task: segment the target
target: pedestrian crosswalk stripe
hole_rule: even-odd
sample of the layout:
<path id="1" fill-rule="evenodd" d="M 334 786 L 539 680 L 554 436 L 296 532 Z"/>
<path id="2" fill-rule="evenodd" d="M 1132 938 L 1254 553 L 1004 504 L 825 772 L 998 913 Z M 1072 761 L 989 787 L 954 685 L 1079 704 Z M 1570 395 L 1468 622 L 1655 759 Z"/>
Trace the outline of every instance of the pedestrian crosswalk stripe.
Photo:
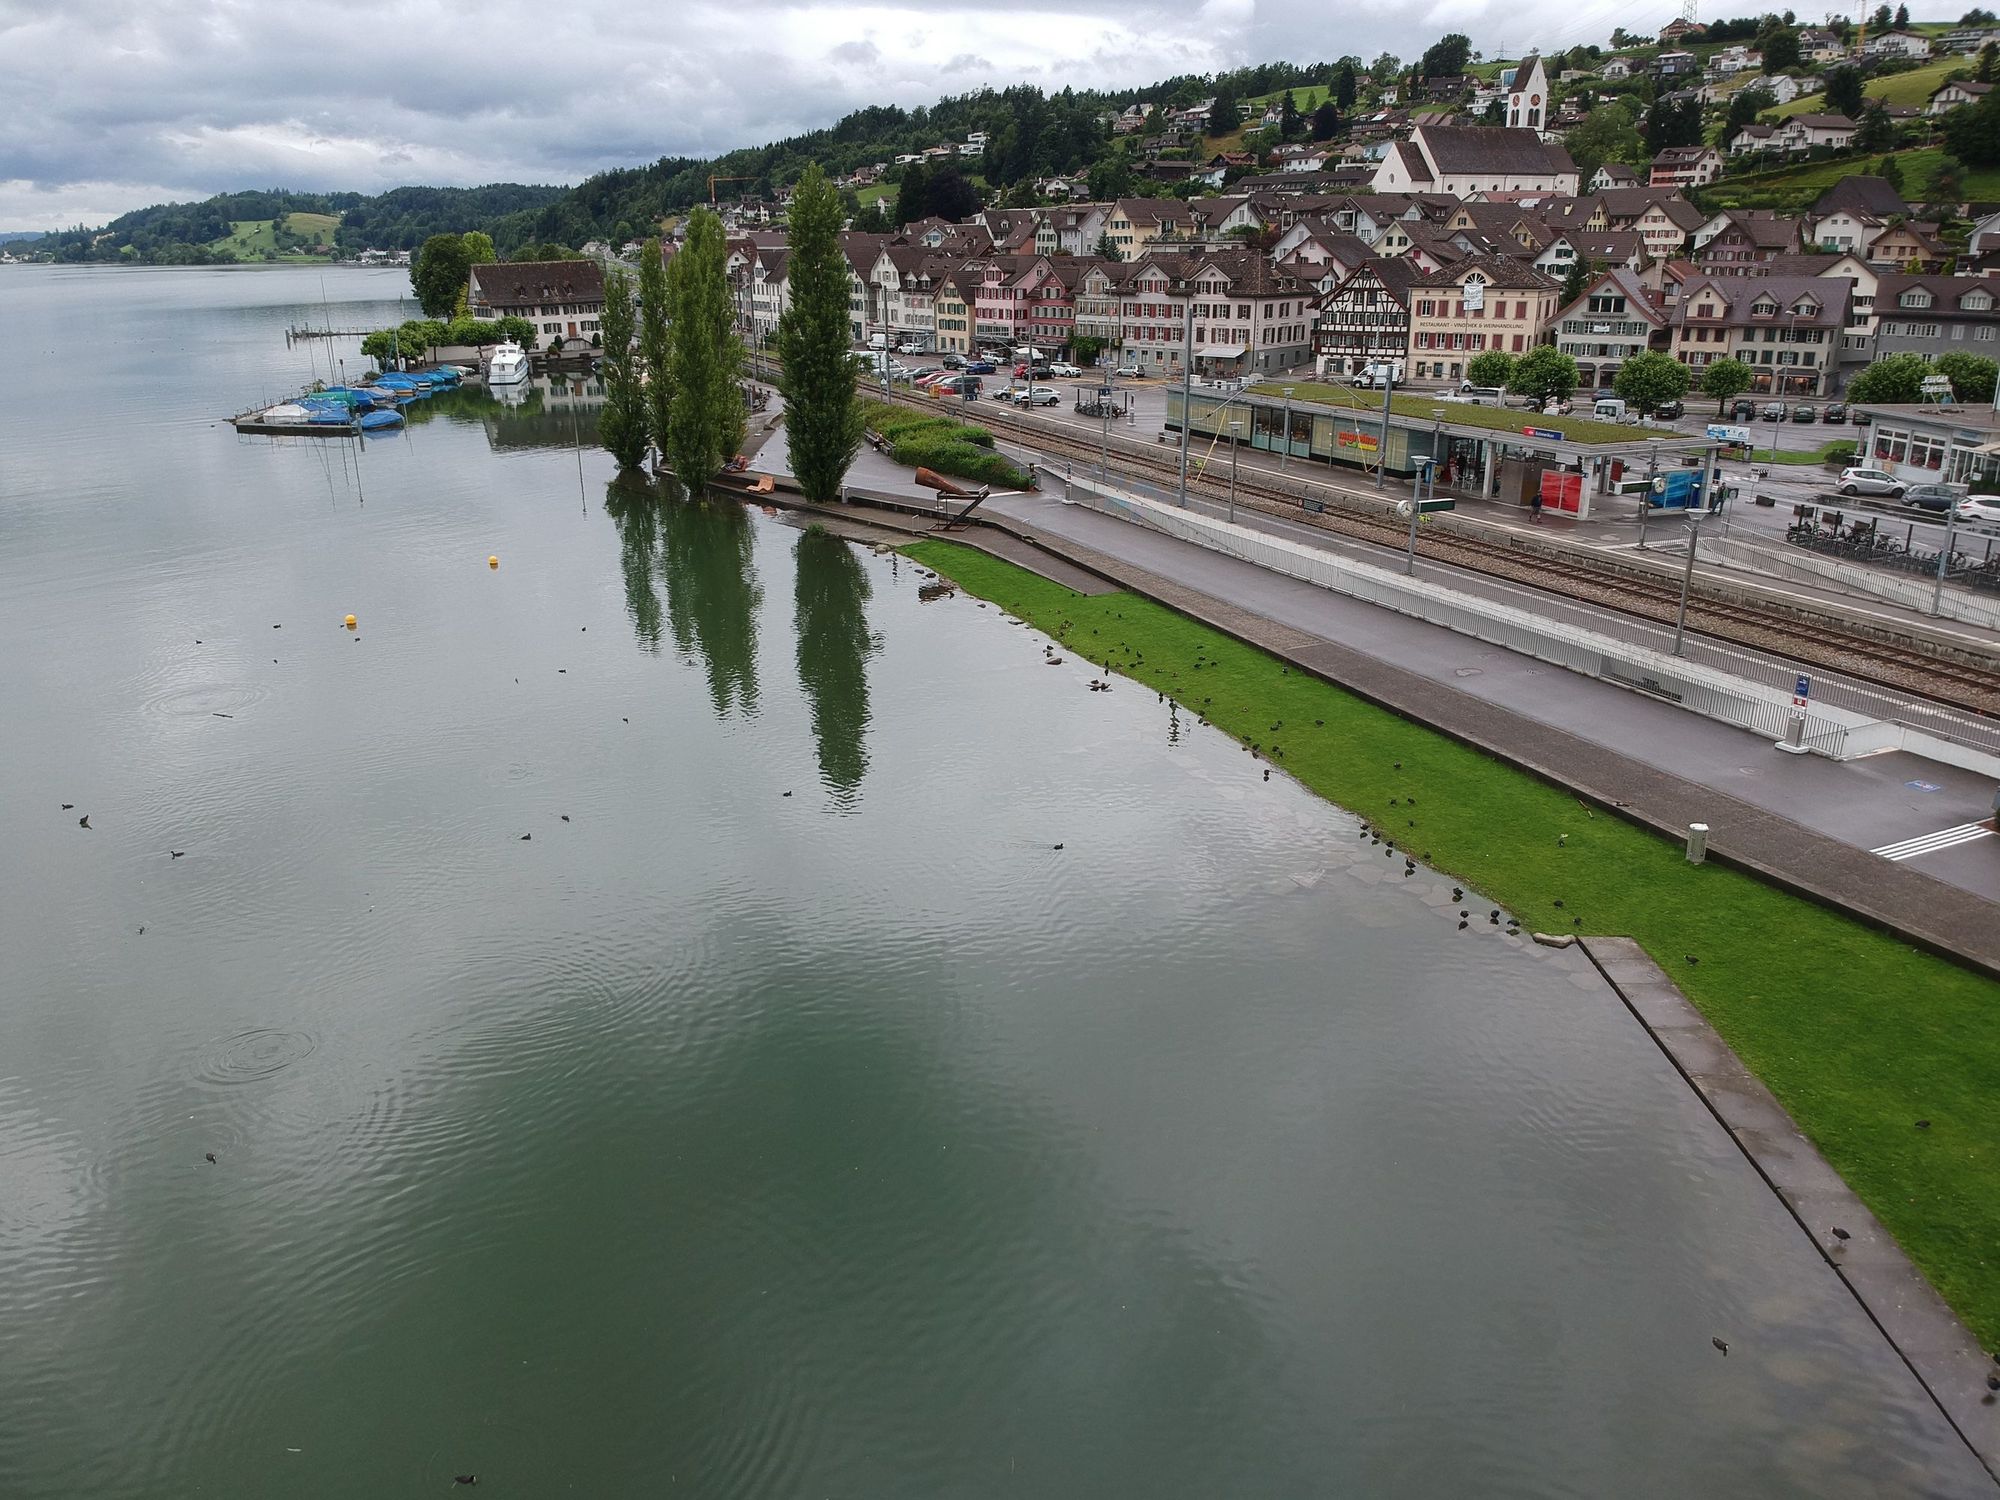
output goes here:
<path id="1" fill-rule="evenodd" d="M 1885 845 L 1871 850 L 1873 854 L 1894 861 L 1899 861 L 1976 841 L 1994 835 L 1994 826 L 1984 823 L 1967 823 L 1950 828 Z"/>

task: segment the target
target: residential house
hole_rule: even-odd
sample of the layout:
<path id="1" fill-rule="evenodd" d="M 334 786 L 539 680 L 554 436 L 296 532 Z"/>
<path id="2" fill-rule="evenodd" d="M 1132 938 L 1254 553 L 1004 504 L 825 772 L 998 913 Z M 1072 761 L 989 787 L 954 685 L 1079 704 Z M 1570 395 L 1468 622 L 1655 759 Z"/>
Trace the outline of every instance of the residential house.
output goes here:
<path id="1" fill-rule="evenodd" d="M 1561 282 L 1576 265 L 1606 270 L 1617 269 L 1636 276 L 1652 261 L 1643 239 L 1635 231 L 1563 231 L 1532 259 L 1534 268 Z"/>
<path id="2" fill-rule="evenodd" d="M 1939 236 L 1939 225 L 1934 222 L 1905 221 L 1885 227 L 1868 246 L 1867 257 L 1872 264 L 1913 272 L 1935 270 L 1952 256 L 1952 249 Z"/>
<path id="3" fill-rule="evenodd" d="M 1598 167 L 1587 184 L 1587 192 L 1598 193 L 1614 187 L 1634 187 L 1639 185 L 1638 177 L 1633 168 L 1624 164 L 1607 162 Z"/>
<path id="4" fill-rule="evenodd" d="M 1792 154 L 1802 154 L 1814 148 L 1843 150 L 1851 146 L 1857 127 L 1856 122 L 1841 114 L 1808 113 L 1791 116 L 1778 126 L 1773 139 L 1780 149 Z"/>
<path id="5" fill-rule="evenodd" d="M 483 321 L 515 316 L 532 322 L 540 335 L 562 340 L 563 349 L 573 342 L 588 344 L 599 339 L 604 299 L 604 265 L 595 259 L 538 262 L 483 263 L 470 267 L 466 304 L 471 317 Z"/>
<path id="6" fill-rule="evenodd" d="M 1667 352 L 1673 340 L 1669 315 L 1648 287 L 1630 270 L 1619 268 L 1605 272 L 1575 300 L 1556 314 L 1555 347 L 1577 361 L 1580 390 L 1609 389 L 1625 362 L 1645 352 Z"/>
<path id="7" fill-rule="evenodd" d="M 1656 79 L 1663 82 L 1690 77 L 1699 71 L 1699 64 L 1693 54 L 1683 51 L 1667 50 L 1657 54 L 1651 67 Z"/>
<path id="8" fill-rule="evenodd" d="M 1946 51 L 1963 54 L 1979 52 L 1989 42 L 2000 42 L 2000 26 L 1962 26 L 1947 32 L 1937 38 L 1938 45 Z"/>
<path id="9" fill-rule="evenodd" d="M 1370 257 L 1370 250 L 1358 237 L 1341 232 L 1329 219 L 1302 219 L 1278 235 L 1269 252 L 1274 264 L 1293 267 L 1294 275 L 1305 269 L 1316 282 L 1330 265 L 1343 279 Z"/>
<path id="10" fill-rule="evenodd" d="M 1706 29 L 1700 24 L 1681 18 L 1669 22 L 1658 32 L 1658 41 L 1661 46 L 1670 46 L 1681 42 L 1689 38 L 1701 35 Z"/>
<path id="11" fill-rule="evenodd" d="M 1517 65 L 1507 98 L 1505 121 L 1507 128 L 1541 132 L 1549 127 L 1549 87 L 1546 72 L 1538 55 L 1532 54 Z"/>
<path id="12" fill-rule="evenodd" d="M 1740 360 L 1752 368 L 1754 392 L 1782 396 L 1815 396 L 1831 393 L 1831 376 L 1848 316 L 1849 283 L 1839 279 L 1791 276 L 1698 277 L 1685 288 L 1673 313 L 1672 353 L 1698 377 L 1705 366 L 1725 357 Z"/>
<path id="13" fill-rule="evenodd" d="M 1104 231 L 1125 260 L 1132 261 L 1142 255 L 1158 240 L 1186 239 L 1192 228 L 1192 217 L 1185 203 L 1171 199 L 1130 198 L 1116 200 L 1105 219 Z"/>
<path id="14" fill-rule="evenodd" d="M 1579 172 L 1561 145 L 1546 143 L 1531 129 L 1417 126 L 1408 140 L 1396 142 L 1377 168 L 1372 184 L 1377 193 L 1408 192 L 1466 197 L 1484 191 L 1544 191 L 1574 195 L 1579 189 Z"/>
<path id="15" fill-rule="evenodd" d="M 1131 268 L 1124 287 L 1121 335 L 1125 359 L 1152 373 L 1178 372 L 1191 338 L 1194 374 L 1228 378 L 1292 368 L 1309 357 L 1314 313 L 1310 290 L 1277 272 L 1266 257 L 1255 251 L 1184 253 L 1153 251 Z"/>
<path id="16" fill-rule="evenodd" d="M 1273 154 L 1281 171 L 1290 173 L 1317 172 L 1324 170 L 1332 158 L 1327 148 L 1318 146 L 1281 146 Z"/>
<path id="17" fill-rule="evenodd" d="M 1654 187 L 1691 188 L 1705 187 L 1721 174 L 1722 156 L 1711 146 L 1667 147 L 1656 155 L 1651 166 L 1649 184 Z"/>
<path id="18" fill-rule="evenodd" d="M 2000 358 L 2000 281 L 1988 277 L 1884 274 L 1878 280 L 1875 302 L 1877 324 L 1869 353 L 1870 360 L 1901 353 L 1916 353 L 1929 360 L 1949 352 L 1970 352 L 1989 359 Z"/>
<path id="19" fill-rule="evenodd" d="M 1324 293 L 1314 326 L 1313 342 L 1316 370 L 1323 377 L 1356 376 L 1371 364 L 1403 361 L 1408 357 L 1410 321 L 1410 286 L 1421 275 L 1408 259 L 1368 259 Z"/>
<path id="20" fill-rule="evenodd" d="M 1094 260 L 1084 264 L 1074 294 L 1074 337 L 1095 339 L 1108 349 L 1116 350 L 1122 346 L 1124 331 L 1123 304 L 1126 283 L 1132 268 L 1124 262 Z"/>
<path id="21" fill-rule="evenodd" d="M 1633 69 L 1632 62 L 1627 58 L 1615 56 L 1607 60 L 1600 69 L 1600 76 L 1607 81 L 1624 81 L 1632 75 Z"/>
<path id="22" fill-rule="evenodd" d="M 1640 235 L 1653 259 L 1666 260 L 1681 256 L 1691 235 L 1703 225 L 1706 215 L 1672 190 L 1649 188 L 1612 189 L 1596 195 L 1603 214 L 1602 224 L 1583 226 L 1615 230 L 1630 229 Z"/>
<path id="23" fill-rule="evenodd" d="M 1973 257 L 1990 256 L 2000 251 L 2000 212 L 1984 215 L 1974 223 L 1968 235 L 1968 254 Z"/>
<path id="24" fill-rule="evenodd" d="M 1826 29 L 1809 27 L 1798 30 L 1797 34 L 1802 60 L 1817 67 L 1840 60 L 1847 56 L 1848 49 L 1836 34 Z"/>
<path id="25" fill-rule="evenodd" d="M 869 281 L 876 294 L 879 321 L 870 325 L 869 333 L 882 332 L 890 346 L 910 339 L 930 347 L 936 332 L 934 293 L 936 280 L 949 266 L 938 260 L 930 249 L 920 244 L 892 242 L 882 247 L 870 272 Z"/>
<path id="26" fill-rule="evenodd" d="M 984 264 L 977 260 L 968 260 L 948 269 L 936 280 L 934 290 L 934 348 L 969 355 L 973 350 L 973 322 L 978 290 L 984 274 Z"/>
<path id="27" fill-rule="evenodd" d="M 1993 90 L 1993 85 L 1972 80 L 1956 80 L 1943 84 L 1929 95 L 1923 114 L 1928 117 L 1940 117 L 1957 108 L 1975 104 Z"/>
<path id="28" fill-rule="evenodd" d="M 1868 36 L 1862 49 L 1864 55 L 1875 57 L 1895 57 L 1917 59 L 1929 58 L 1932 49 L 1929 39 L 1910 32 L 1897 30 L 1886 30 Z"/>
<path id="29" fill-rule="evenodd" d="M 747 271 L 746 287 L 749 306 L 749 331 L 753 341 L 762 344 L 774 339 L 780 319 L 790 306 L 788 271 L 790 251 L 786 246 L 757 246 L 753 252 Z"/>
<path id="30" fill-rule="evenodd" d="M 886 332 L 879 285 L 873 282 L 876 264 L 882 250 L 896 236 L 844 230 L 838 238 L 848 266 L 850 332 L 855 343 L 864 343 L 871 332 Z"/>
<path id="31" fill-rule="evenodd" d="M 1800 249 L 1799 222 L 1767 210 L 1730 209 L 1713 216 L 1693 233 L 1694 259 L 1699 269 L 1709 276 L 1756 275 L 1755 267 L 1779 254 L 1794 253 Z"/>
<path id="32" fill-rule="evenodd" d="M 1455 381 L 1462 379 L 1469 359 L 1488 349 L 1520 354 L 1540 343 L 1555 314 L 1560 285 L 1522 261 L 1497 257 L 1474 257 L 1413 281 L 1410 288 L 1410 373 L 1415 378 Z"/>
<path id="33" fill-rule="evenodd" d="M 1741 127 L 1729 143 L 1728 150 L 1732 157 L 1759 155 L 1774 152 L 1779 149 L 1776 126 L 1752 123 Z"/>

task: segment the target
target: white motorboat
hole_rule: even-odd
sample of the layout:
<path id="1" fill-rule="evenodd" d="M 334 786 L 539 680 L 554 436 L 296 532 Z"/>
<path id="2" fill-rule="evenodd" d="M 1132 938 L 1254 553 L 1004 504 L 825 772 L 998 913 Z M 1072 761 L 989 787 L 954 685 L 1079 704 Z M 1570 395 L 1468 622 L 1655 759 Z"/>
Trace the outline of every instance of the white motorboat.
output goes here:
<path id="1" fill-rule="evenodd" d="M 264 410 L 260 415 L 259 420 L 271 424 L 306 424 L 310 419 L 310 414 L 306 408 L 294 403 L 285 403 Z"/>
<path id="2" fill-rule="evenodd" d="M 486 375 L 488 386 L 514 385 L 524 382 L 529 378 L 529 361 L 526 352 L 514 341 L 504 341 L 496 346 L 489 358 Z"/>

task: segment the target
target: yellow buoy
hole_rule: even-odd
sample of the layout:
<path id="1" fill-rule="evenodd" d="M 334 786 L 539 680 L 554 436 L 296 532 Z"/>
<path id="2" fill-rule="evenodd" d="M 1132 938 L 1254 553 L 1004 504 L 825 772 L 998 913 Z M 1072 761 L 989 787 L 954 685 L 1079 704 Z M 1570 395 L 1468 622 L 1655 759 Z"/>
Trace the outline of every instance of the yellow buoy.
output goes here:
<path id="1" fill-rule="evenodd" d="M 345 627 L 351 630 L 357 627 L 357 617 L 351 613 L 346 615 L 343 623 Z"/>
<path id="2" fill-rule="evenodd" d="M 488 559 L 489 568 L 496 569 L 499 565 L 499 560 L 497 555 L 490 555 Z"/>

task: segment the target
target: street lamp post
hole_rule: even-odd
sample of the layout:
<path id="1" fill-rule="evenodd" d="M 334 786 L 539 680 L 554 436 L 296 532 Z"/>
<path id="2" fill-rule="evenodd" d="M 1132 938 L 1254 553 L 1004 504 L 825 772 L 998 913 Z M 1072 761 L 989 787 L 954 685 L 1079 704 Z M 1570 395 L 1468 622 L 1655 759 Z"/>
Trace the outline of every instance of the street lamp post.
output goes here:
<path id="1" fill-rule="evenodd" d="M 1394 375 L 1385 372 L 1383 379 L 1383 402 L 1376 482 L 1375 487 L 1379 493 L 1384 487 L 1386 468 L 1386 458 L 1389 442 L 1391 404 L 1394 382 Z"/>
<path id="2" fill-rule="evenodd" d="M 1183 404 L 1180 438 L 1178 489 L 1178 503 L 1184 509 L 1188 504 L 1187 490 L 1189 457 L 1189 438 L 1191 427 L 1193 307 L 1193 288 L 1183 279 L 1178 285 L 1185 311 L 1183 365 Z"/>
<path id="3" fill-rule="evenodd" d="M 1230 423 L 1230 524 L 1236 524 L 1236 456 L 1242 452 L 1242 438 L 1237 435 L 1245 429 L 1240 417 Z M 1932 614 L 1936 614 L 1936 610 L 1932 610 Z"/>
<path id="4" fill-rule="evenodd" d="M 1947 506 L 1947 529 L 1943 548 L 1940 554 L 1930 611 L 1931 616 L 1937 617 L 1941 610 L 1943 589 L 1954 548 L 1955 526 L 1957 503 L 1954 501 Z"/>
<path id="5" fill-rule="evenodd" d="M 1649 460 L 1647 486 L 1641 496 L 1640 509 L 1641 524 L 1638 545 L 1641 549 L 1645 548 L 1649 514 L 1653 501 L 1653 485 L 1658 473 L 1659 443 L 1663 440 L 1656 438 L 1647 439 Z"/>
<path id="6" fill-rule="evenodd" d="M 1679 600 L 1672 655 L 1679 656 L 1683 654 L 1684 632 L 1692 575 L 1695 565 L 1699 523 L 1714 511 L 1710 510 L 1690 511 L 1686 514 L 1688 541 L 1688 547 Z"/>

